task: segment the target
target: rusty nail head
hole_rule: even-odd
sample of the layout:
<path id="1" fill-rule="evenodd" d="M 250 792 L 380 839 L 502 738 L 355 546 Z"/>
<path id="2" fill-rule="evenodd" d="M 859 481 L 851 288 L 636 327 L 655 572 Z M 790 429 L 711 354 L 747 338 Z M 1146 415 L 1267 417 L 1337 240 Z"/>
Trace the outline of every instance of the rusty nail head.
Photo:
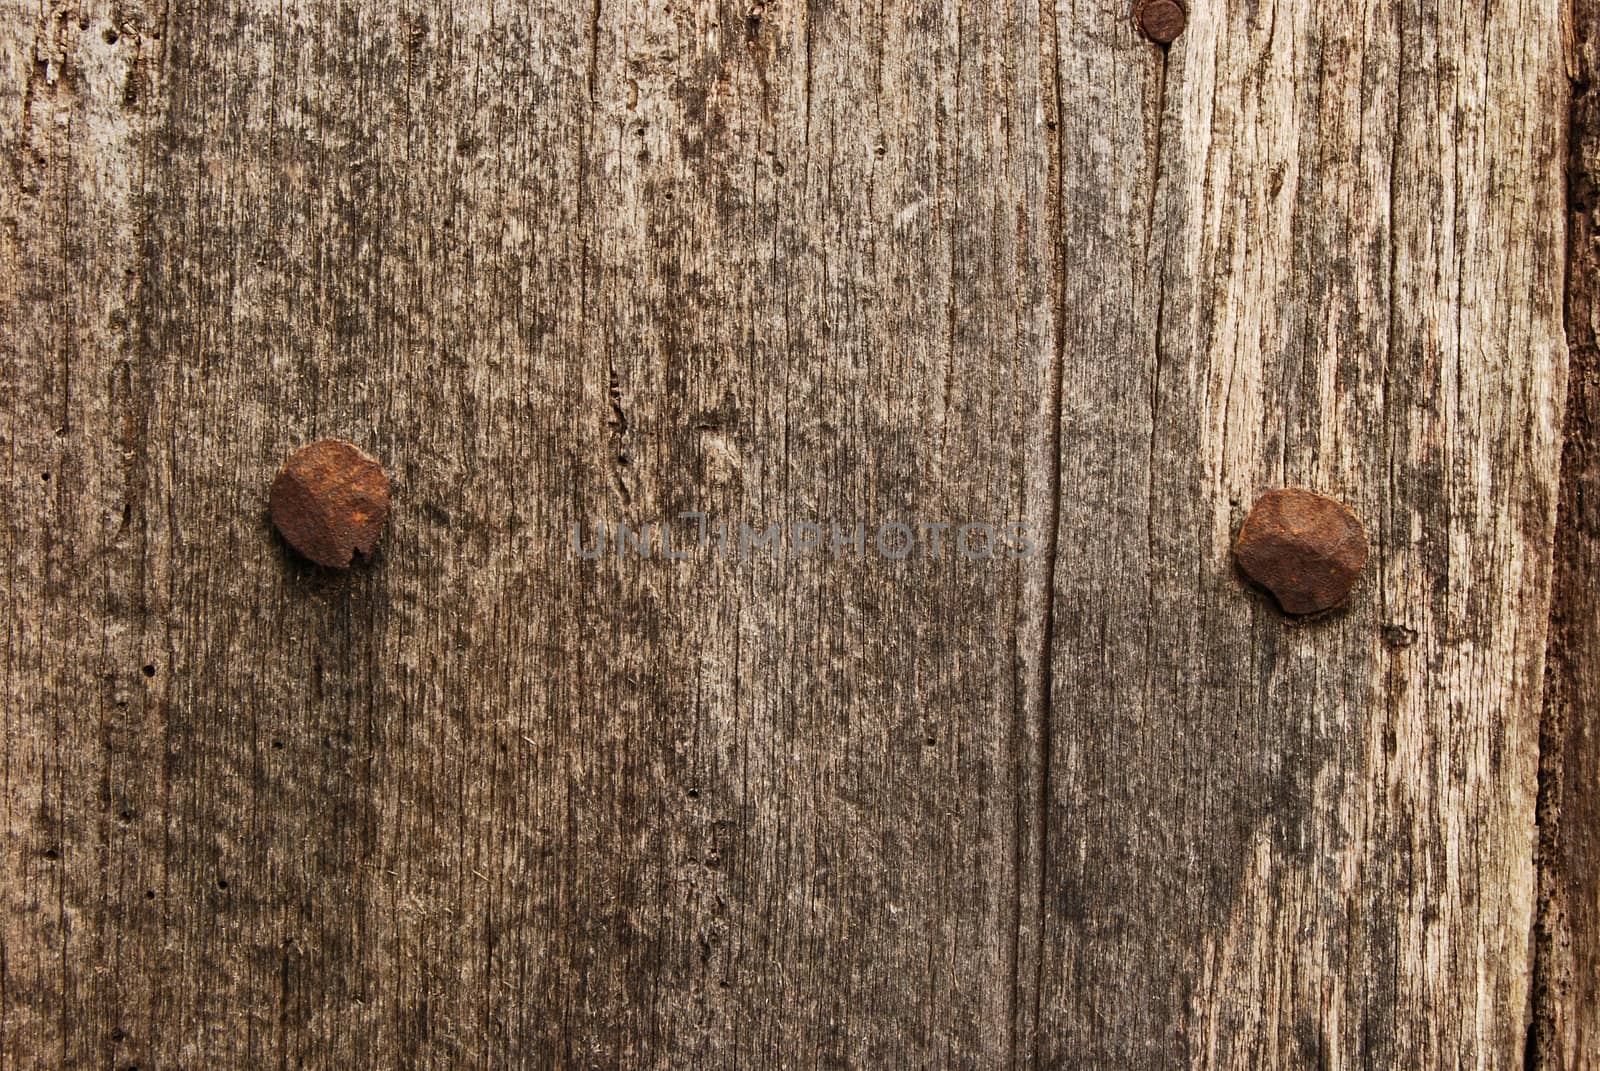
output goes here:
<path id="1" fill-rule="evenodd" d="M 1369 555 L 1365 531 L 1350 510 L 1337 500 L 1297 487 L 1270 492 L 1256 502 L 1243 524 L 1234 548 L 1240 568 L 1249 578 L 1272 593 L 1284 611 L 1296 615 L 1315 613 L 1336 607 L 1346 600 Z"/>
<path id="2" fill-rule="evenodd" d="M 1170 46 L 1183 31 L 1186 25 L 1186 12 L 1182 5 L 1174 0 L 1145 0 L 1138 8 L 1138 22 L 1143 33 L 1154 42 Z"/>
<path id="3" fill-rule="evenodd" d="M 370 556 L 375 548 L 390 508 L 390 483 L 379 463 L 351 443 L 336 438 L 311 443 L 289 457 L 275 478 L 270 491 L 270 513 L 273 524 L 291 546 L 308 559 L 320 565 L 335 568 L 348 568 L 356 555 Z"/>

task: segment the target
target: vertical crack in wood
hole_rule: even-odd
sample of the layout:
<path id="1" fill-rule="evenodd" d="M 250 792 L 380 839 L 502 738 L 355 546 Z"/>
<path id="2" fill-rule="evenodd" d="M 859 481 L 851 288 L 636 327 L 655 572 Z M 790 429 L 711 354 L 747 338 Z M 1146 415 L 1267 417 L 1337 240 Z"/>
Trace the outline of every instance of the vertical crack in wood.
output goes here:
<path id="1" fill-rule="evenodd" d="M 1041 4 L 1041 102 L 1049 135 L 1047 140 L 1046 231 L 1051 241 L 1051 351 L 1047 382 L 1049 403 L 1043 440 L 1043 544 L 1027 619 L 1036 626 L 1035 665 L 1024 689 L 1025 701 L 1015 752 L 1018 766 L 1015 825 L 1014 880 L 1015 926 L 1011 953 L 1012 1067 L 1039 1067 L 1038 1037 L 1044 976 L 1043 923 L 1052 748 L 1054 609 L 1061 515 L 1063 388 L 1066 335 L 1064 302 L 1067 288 L 1062 176 L 1063 132 L 1062 80 L 1057 66 L 1061 50 L 1059 22 L 1050 5 Z"/>
<path id="2" fill-rule="evenodd" d="M 1159 421 L 1165 306 L 1165 259 L 1155 277 L 1149 402 L 1150 424 L 1147 447 L 1145 536 L 1148 567 L 1146 577 L 1146 643 L 1145 687 L 1148 694 L 1154 694 L 1152 676 L 1154 665 L 1156 618 L 1157 613 L 1154 564 L 1158 559 L 1156 509 L 1156 477 L 1161 426 Z M 1151 248 L 1156 239 L 1157 211 L 1161 172 L 1165 106 L 1169 52 L 1162 48 L 1157 58 L 1153 131 L 1149 134 L 1150 149 L 1149 188 L 1146 206 L 1146 226 L 1143 270 L 1149 273 L 1151 266 Z"/>
<path id="3" fill-rule="evenodd" d="M 1592 591 L 1600 580 L 1600 513 L 1594 496 L 1600 484 L 1600 453 L 1594 436 L 1600 407 L 1600 343 L 1596 330 L 1596 298 L 1600 293 L 1600 249 L 1597 245 L 1597 181 L 1600 177 L 1600 96 L 1594 92 L 1593 76 L 1600 45 L 1600 0 L 1575 0 L 1569 12 L 1571 90 L 1567 152 L 1567 273 L 1564 318 L 1570 354 L 1555 542 L 1543 710 L 1540 724 L 1535 858 L 1537 878 L 1530 1012 L 1524 1063 L 1531 1070 L 1582 1066 L 1600 1046 L 1600 990 L 1591 967 L 1600 944 L 1600 851 L 1594 833 L 1600 826 L 1600 797 L 1593 791 L 1600 775 L 1600 725 L 1595 698 L 1600 680 L 1600 620 L 1594 612 Z"/>

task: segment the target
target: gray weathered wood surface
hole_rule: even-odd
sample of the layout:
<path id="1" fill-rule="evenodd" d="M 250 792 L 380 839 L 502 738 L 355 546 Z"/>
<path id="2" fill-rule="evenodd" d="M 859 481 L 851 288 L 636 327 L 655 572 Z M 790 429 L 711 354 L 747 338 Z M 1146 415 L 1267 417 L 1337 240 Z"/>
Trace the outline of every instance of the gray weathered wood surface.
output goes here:
<path id="1" fill-rule="evenodd" d="M 1555 3 L 1198 2 L 1170 53 L 1140 38 L 1126 3 L 497 0 L 0 0 L 0 436 L 6 703 L 0 789 L 0 1068 L 405 1067 L 1448 1067 L 1593 1066 L 1594 876 L 1566 863 L 1556 880 L 1589 929 L 1575 940 L 1538 895 L 1536 797 L 1566 373 L 1568 19 Z M 692 509 L 729 522 L 1028 521 L 1041 534 L 1032 557 L 577 559 L 570 523 L 662 521 Z M 1374 555 L 1347 611 L 1291 623 L 1238 580 L 1228 543 L 1256 494 L 1291 482 L 1342 497 L 1367 524 Z M 353 439 L 388 465 L 397 505 L 377 559 L 343 576 L 302 565 L 269 531 L 265 492 L 286 453 L 329 434 Z M 1556 858 L 1582 861 L 1596 765 L 1579 733 Z M 1552 668 L 1581 714 L 1594 673 Z M 1565 580 L 1587 584 L 1595 570 L 1563 550 Z"/>

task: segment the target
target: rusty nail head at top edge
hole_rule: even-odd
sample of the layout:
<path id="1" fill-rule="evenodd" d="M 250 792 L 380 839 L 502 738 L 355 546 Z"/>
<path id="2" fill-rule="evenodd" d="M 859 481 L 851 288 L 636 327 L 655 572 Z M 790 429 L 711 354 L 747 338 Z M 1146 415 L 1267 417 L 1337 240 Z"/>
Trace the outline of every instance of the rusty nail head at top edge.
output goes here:
<path id="1" fill-rule="evenodd" d="M 358 554 L 366 558 L 373 553 L 390 509 L 390 483 L 380 463 L 350 442 L 328 438 L 311 444 L 289 456 L 273 481 L 270 494 L 270 513 L 274 526 L 294 549 L 314 563 L 331 568 L 347 568 Z"/>
<path id="2" fill-rule="evenodd" d="M 1143 0 L 1138 7 L 1137 20 L 1142 31 L 1151 40 L 1164 46 L 1172 44 L 1186 27 L 1187 16 L 1184 7 L 1175 0 Z"/>

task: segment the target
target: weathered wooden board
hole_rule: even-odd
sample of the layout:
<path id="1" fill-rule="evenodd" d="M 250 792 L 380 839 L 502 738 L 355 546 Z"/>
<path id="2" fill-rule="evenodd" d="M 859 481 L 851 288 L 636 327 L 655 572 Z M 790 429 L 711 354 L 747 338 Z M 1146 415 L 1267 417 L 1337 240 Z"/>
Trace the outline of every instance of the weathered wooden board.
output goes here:
<path id="1" fill-rule="evenodd" d="M 1600 615 L 1594 594 L 1600 581 L 1600 515 L 1594 495 L 1600 475 L 1600 351 L 1596 299 L 1600 294 L 1600 199 L 1600 100 L 1593 85 L 1600 66 L 1600 3 L 1582 0 L 1573 4 L 1570 72 L 1574 81 L 1568 149 L 1568 296 L 1569 380 L 1541 747 L 1538 914 L 1536 922 L 1534 1031 L 1529 1048 L 1539 1067 L 1587 1067 L 1600 1061 Z"/>
<path id="2" fill-rule="evenodd" d="M 1139 1067 L 1521 1065 L 1531 1022 L 1540 715 L 1564 378 L 1564 29 L 1554 5 L 1200 4 L 1170 53 L 1140 38 L 1126 4 L 326 1 L 0 2 L 0 335 L 5 734 L 0 763 L 0 1067 Z M 1227 547 L 1253 497 L 1286 482 L 1339 494 L 1367 521 L 1374 557 L 1348 611 L 1291 623 L 1237 579 Z M 341 576 L 300 563 L 266 523 L 267 484 L 292 448 L 328 434 L 351 438 L 388 465 L 397 505 L 377 558 Z M 734 526 L 825 525 L 816 551 L 582 559 L 569 526 L 670 521 L 677 547 L 695 532 L 691 511 Z M 897 561 L 871 544 L 882 522 L 1031 524 L 1035 551 L 970 560 L 945 541 Z M 831 524 L 868 526 L 865 552 L 831 548 Z"/>
<path id="3" fill-rule="evenodd" d="M 1064 282 L 1060 532 L 1052 632 L 1038 1042 L 1045 1066 L 1455 1067 L 1520 1065 L 1527 1017 L 1539 704 L 1564 348 L 1561 326 L 1564 81 L 1561 32 L 1554 5 L 1475 5 L 1447 12 L 1411 5 L 1206 5 L 1164 66 L 1130 33 L 1084 34 L 1079 11 L 1060 16 L 1060 252 Z M 1230 575 L 1228 539 L 1257 493 L 1287 483 L 1345 498 L 1369 525 L 1375 564 L 1345 615 L 1290 628 Z"/>

